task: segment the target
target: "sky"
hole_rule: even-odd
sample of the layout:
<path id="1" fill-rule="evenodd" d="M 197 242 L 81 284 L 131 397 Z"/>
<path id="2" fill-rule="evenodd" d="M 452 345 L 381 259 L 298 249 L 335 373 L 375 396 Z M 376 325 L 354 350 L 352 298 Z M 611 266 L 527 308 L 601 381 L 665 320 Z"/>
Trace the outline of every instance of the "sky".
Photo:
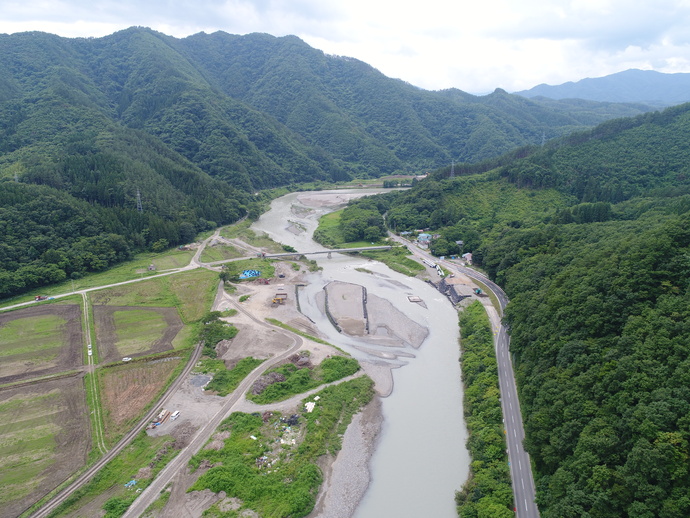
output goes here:
<path id="1" fill-rule="evenodd" d="M 487 94 L 500 87 L 510 92 L 528 89 L 542 83 L 555 85 L 590 77 L 600 77 L 632 68 L 670 73 L 690 71 L 690 0 L 424 0 L 420 1 L 334 0 L 0 0 L 0 33 L 42 31 L 66 37 L 101 37 L 132 26 L 144 26 L 180 38 L 200 32 L 224 31 L 232 34 L 267 33 L 275 36 L 296 35 L 311 46 L 329 54 L 356 58 L 371 65 L 386 75 L 428 90 L 439 90 L 453 87 L 473 94 Z"/>

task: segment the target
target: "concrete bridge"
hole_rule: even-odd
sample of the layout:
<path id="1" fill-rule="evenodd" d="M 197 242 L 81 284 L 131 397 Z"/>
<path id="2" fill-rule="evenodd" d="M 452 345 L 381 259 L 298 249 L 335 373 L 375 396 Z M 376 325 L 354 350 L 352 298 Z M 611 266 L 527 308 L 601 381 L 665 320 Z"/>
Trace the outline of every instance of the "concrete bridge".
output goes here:
<path id="1" fill-rule="evenodd" d="M 322 254 L 326 254 L 329 259 L 332 253 L 348 253 L 365 251 L 386 250 L 393 248 L 391 245 L 383 245 L 381 246 L 375 246 L 351 248 L 329 249 L 322 250 L 311 252 L 285 252 L 269 254 L 268 253 L 260 255 L 260 257 L 269 258 L 294 258 L 296 259 L 302 256 Z M 215 266 L 224 264 L 230 262 L 247 259 L 247 256 L 242 258 L 238 258 L 204 263 L 205 266 Z"/>
<path id="2" fill-rule="evenodd" d="M 346 253 L 366 251 L 384 250 L 388 250 L 392 248 L 389 244 L 384 246 L 375 246 L 352 248 L 329 249 L 312 252 L 288 252 L 272 254 L 266 254 L 262 256 L 268 258 L 291 257 L 297 257 L 303 255 L 309 255 L 326 254 L 329 259 L 332 253 Z"/>

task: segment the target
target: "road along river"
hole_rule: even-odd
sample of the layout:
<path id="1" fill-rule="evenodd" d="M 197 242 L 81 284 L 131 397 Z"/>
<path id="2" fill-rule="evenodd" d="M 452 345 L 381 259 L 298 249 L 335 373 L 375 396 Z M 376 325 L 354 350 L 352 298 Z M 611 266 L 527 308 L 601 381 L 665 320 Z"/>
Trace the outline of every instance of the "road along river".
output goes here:
<path id="1" fill-rule="evenodd" d="M 382 402 L 383 425 L 370 465 L 371 482 L 355 513 L 355 518 L 406 517 L 432 516 L 436 518 L 456 517 L 454 493 L 461 488 L 468 475 L 470 459 L 465 446 L 467 435 L 462 415 L 462 393 L 460 376 L 457 313 L 446 297 L 425 282 L 396 273 L 382 264 L 359 257 L 333 253 L 330 260 L 324 255 L 313 255 L 323 270 L 311 274 L 299 292 L 300 310 L 311 319 L 328 340 L 360 360 L 381 370 L 392 369 L 393 390 Z M 364 286 L 368 300 L 384 299 L 411 321 L 428 330 L 428 334 L 421 344 L 405 343 L 393 348 L 387 334 L 405 326 L 392 309 L 388 324 L 369 332 L 375 336 L 367 340 L 339 333 L 323 313 L 324 285 L 337 281 Z M 381 191 L 356 189 L 347 191 L 324 191 L 290 194 L 273 201 L 270 209 L 251 227 L 265 232 L 277 241 L 293 247 L 301 253 L 324 249 L 311 238 L 320 216 L 343 206 L 349 199 Z M 423 302 L 410 302 L 409 297 L 418 297 Z M 386 324 L 386 314 L 377 317 Z"/>

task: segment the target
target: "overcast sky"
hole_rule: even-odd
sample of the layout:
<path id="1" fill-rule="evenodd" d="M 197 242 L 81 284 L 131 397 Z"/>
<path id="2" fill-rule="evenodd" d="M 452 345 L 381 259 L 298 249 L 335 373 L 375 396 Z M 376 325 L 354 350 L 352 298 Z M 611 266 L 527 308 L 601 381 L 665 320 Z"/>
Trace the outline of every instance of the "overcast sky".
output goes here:
<path id="1" fill-rule="evenodd" d="M 263 32 L 278 36 L 295 34 L 313 47 L 328 53 L 357 58 L 373 66 L 389 77 L 398 78 L 425 89 L 435 90 L 453 87 L 472 93 L 488 93 L 499 87 L 512 92 L 533 87 L 542 83 L 557 84 L 589 77 L 599 77 L 631 68 L 650 69 L 668 73 L 690 71 L 690 0 L 425 0 L 412 2 L 405 0 L 0 0 L 0 33 L 43 31 L 68 37 L 103 36 L 134 25 L 145 26 L 176 37 L 220 30 L 233 34 Z"/>

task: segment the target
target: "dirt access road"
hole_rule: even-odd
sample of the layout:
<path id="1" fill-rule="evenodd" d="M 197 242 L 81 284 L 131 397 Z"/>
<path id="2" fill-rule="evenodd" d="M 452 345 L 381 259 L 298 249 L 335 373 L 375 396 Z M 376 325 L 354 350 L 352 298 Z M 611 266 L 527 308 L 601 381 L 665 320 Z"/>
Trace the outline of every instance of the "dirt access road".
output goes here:
<path id="1" fill-rule="evenodd" d="M 189 443 L 158 475 L 154 481 L 146 488 L 125 513 L 124 518 L 140 517 L 144 512 L 159 496 L 161 492 L 172 480 L 178 473 L 184 469 L 193 455 L 200 450 L 211 437 L 220 423 L 245 402 L 245 395 L 252 385 L 265 371 L 282 362 L 299 350 L 303 343 L 300 337 L 291 333 L 286 333 L 281 331 L 284 340 L 292 345 L 285 351 L 264 362 L 247 376 L 239 386 L 229 397 L 214 417 L 203 425 Z M 257 325 L 271 329 L 280 329 L 258 319 L 253 315 L 249 313 L 239 304 L 235 304 L 226 296 L 217 298 L 215 306 L 223 302 L 231 302 L 236 309 L 252 320 Z"/>

